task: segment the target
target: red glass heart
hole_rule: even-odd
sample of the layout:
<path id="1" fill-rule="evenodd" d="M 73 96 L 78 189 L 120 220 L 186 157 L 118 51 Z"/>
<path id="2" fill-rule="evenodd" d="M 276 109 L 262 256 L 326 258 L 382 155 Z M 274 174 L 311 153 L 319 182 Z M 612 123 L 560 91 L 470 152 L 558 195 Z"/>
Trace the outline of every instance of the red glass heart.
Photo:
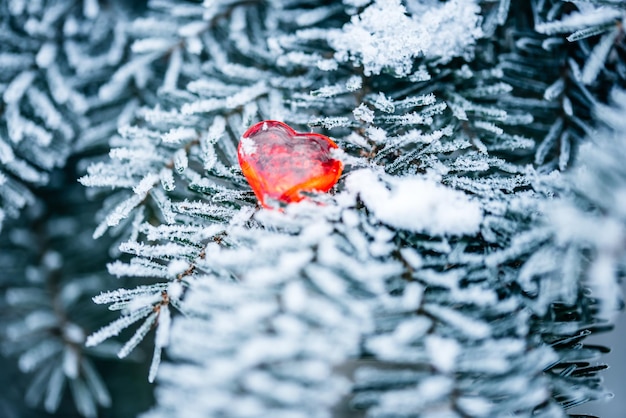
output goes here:
<path id="1" fill-rule="evenodd" d="M 269 120 L 260 122 L 252 126 L 242 135 L 238 148 L 238 158 L 242 171 L 262 206 L 269 207 L 267 198 L 288 203 L 301 201 L 305 197 L 300 192 L 327 192 L 337 181 L 341 174 L 343 166 L 340 161 L 331 157 L 331 150 L 338 147 L 329 137 L 315 133 L 299 133 L 280 121 Z"/>

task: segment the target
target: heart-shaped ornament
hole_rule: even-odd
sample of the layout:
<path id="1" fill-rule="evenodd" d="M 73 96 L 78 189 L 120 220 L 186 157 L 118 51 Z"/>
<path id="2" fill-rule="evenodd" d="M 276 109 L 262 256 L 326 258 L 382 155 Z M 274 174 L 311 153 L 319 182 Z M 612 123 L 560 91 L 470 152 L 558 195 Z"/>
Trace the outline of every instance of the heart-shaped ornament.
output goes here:
<path id="1" fill-rule="evenodd" d="M 315 133 L 298 133 L 283 122 L 268 120 L 257 123 L 250 128 L 242 135 L 238 148 L 238 158 L 242 171 L 262 206 L 271 207 L 268 203 L 272 200 L 288 203 L 301 201 L 305 197 L 300 192 L 327 192 L 337 181 L 341 174 L 343 166 L 340 161 L 331 157 L 331 150 L 338 147 L 329 137 Z"/>

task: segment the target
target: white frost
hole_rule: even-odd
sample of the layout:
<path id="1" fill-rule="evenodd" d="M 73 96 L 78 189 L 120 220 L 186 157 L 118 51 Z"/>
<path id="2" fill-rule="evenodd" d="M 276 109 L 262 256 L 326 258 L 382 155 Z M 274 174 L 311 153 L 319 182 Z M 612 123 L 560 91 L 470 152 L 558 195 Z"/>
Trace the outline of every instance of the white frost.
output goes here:
<path id="1" fill-rule="evenodd" d="M 620 11 L 616 9 L 607 7 L 594 8 L 593 6 L 583 12 L 575 12 L 567 15 L 561 20 L 538 23 L 535 27 L 536 31 L 547 35 L 551 35 L 557 33 L 565 33 L 600 25 L 604 25 L 612 23 L 621 16 Z"/>
<path id="2" fill-rule="evenodd" d="M 375 120 L 374 119 L 375 116 L 373 111 L 364 104 L 362 102 L 358 107 L 353 110 L 353 114 L 355 118 L 367 123 L 371 123 Z"/>
<path id="3" fill-rule="evenodd" d="M 352 17 L 350 23 L 346 24 L 341 32 L 332 33 L 330 39 L 331 44 L 337 51 L 337 57 L 341 62 L 351 58 L 363 64 L 365 75 L 379 74 L 384 68 L 389 68 L 401 75 L 406 75 L 412 70 L 412 59 L 425 49 L 430 40 L 430 35 L 406 14 L 406 10 L 399 0 L 379 0 L 367 8 L 359 15 Z"/>
<path id="4" fill-rule="evenodd" d="M 431 42 L 423 53 L 428 57 L 439 57 L 445 63 L 458 56 L 467 56 L 473 54 L 473 46 L 476 40 L 484 35 L 481 28 L 480 6 L 474 0 L 451 0 L 444 3 L 440 2 L 431 2 L 428 9 L 422 11 L 419 7 L 424 3 L 418 2 L 408 2 L 409 10 L 420 26 L 424 27 L 427 32 L 436 35 L 431 38 Z"/>
<path id="5" fill-rule="evenodd" d="M 174 278 L 175 277 L 179 274 L 183 273 L 189 268 L 189 264 L 187 261 L 179 259 L 173 259 L 169 264 L 167 269 L 168 275 Z"/>
<path id="6" fill-rule="evenodd" d="M 457 357 L 462 349 L 456 340 L 443 338 L 435 335 L 430 335 L 425 342 L 427 352 L 432 362 L 437 368 L 443 372 L 452 372 L 455 366 Z"/>
<path id="7" fill-rule="evenodd" d="M 353 16 L 350 21 L 339 31 L 329 32 L 329 42 L 336 51 L 336 59 L 340 61 L 352 60 L 364 66 L 364 75 L 379 74 L 385 70 L 399 76 L 407 76 L 412 70 L 413 60 L 422 55 L 429 57 L 438 57 L 445 61 L 471 53 L 475 39 L 483 35 L 480 25 L 480 8 L 474 1 L 460 0 L 452 0 L 442 4 L 431 2 L 416 5 L 410 4 L 411 9 L 407 10 L 400 0 L 377 0 L 358 15 Z"/>
<path id="8" fill-rule="evenodd" d="M 252 139 L 246 137 L 242 137 L 241 140 L 241 150 L 244 155 L 253 155 L 257 152 L 257 147 L 255 143 Z"/>
<path id="9" fill-rule="evenodd" d="M 416 176 L 397 178 L 386 176 L 382 179 L 374 172 L 367 170 L 360 170 L 350 175 L 346 181 L 348 190 L 359 194 L 364 203 L 374 214 L 378 219 L 390 226 L 415 232 L 436 235 L 459 235 L 476 233 L 482 221 L 482 210 L 478 202 L 472 200 L 464 193 L 444 186 L 432 180 Z"/>

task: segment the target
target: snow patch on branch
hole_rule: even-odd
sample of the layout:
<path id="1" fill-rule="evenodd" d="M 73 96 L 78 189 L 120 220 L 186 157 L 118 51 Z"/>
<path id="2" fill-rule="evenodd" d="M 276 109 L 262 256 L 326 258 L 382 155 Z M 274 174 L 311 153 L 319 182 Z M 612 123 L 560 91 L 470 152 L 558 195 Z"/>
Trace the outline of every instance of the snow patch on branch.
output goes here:
<path id="1" fill-rule="evenodd" d="M 377 0 L 358 15 L 353 16 L 350 21 L 341 30 L 329 32 L 329 43 L 336 51 L 335 59 L 343 62 L 351 60 L 364 67 L 364 74 L 368 76 L 387 71 L 397 76 L 406 76 L 411 73 L 414 59 L 421 56 L 440 59 L 445 62 L 455 57 L 471 54 L 475 40 L 483 35 L 481 28 L 480 7 L 473 1 L 452 0 L 442 4 L 429 3 L 425 5 L 414 6 L 408 11 L 400 0 Z"/>
<path id="2" fill-rule="evenodd" d="M 346 181 L 348 190 L 359 194 L 365 204 L 379 220 L 393 227 L 408 230 L 413 232 L 437 235 L 457 235 L 472 234 L 478 232 L 483 216 L 480 204 L 462 192 L 444 186 L 430 179 L 415 176 L 409 177 L 397 178 L 386 176 L 382 179 L 374 172 L 367 170 L 361 170 L 350 175 Z"/>

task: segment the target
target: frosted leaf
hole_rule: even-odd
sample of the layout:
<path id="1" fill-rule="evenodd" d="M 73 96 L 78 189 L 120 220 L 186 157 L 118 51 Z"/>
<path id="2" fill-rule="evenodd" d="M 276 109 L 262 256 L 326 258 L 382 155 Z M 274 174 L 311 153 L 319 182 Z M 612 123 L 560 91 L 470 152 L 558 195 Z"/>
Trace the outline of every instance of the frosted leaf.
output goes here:
<path id="1" fill-rule="evenodd" d="M 308 125 L 312 127 L 319 126 L 323 127 L 327 129 L 331 129 L 339 127 L 346 127 L 350 125 L 350 119 L 346 117 L 317 117 L 309 120 Z"/>
<path id="2" fill-rule="evenodd" d="M 83 12 L 86 18 L 95 19 L 100 11 L 100 7 L 97 0 L 83 0 Z"/>
<path id="3" fill-rule="evenodd" d="M 159 188 L 155 188 L 150 191 L 150 195 L 163 216 L 164 221 L 168 224 L 173 224 L 176 220 L 176 215 L 174 211 L 174 206 L 172 202 L 163 189 Z M 173 188 L 173 181 L 171 185 L 172 186 L 171 191 Z"/>
<path id="4" fill-rule="evenodd" d="M 560 170 L 563 171 L 567 168 L 570 159 L 571 147 L 571 142 L 568 134 L 564 133 L 561 137 L 559 157 L 559 163 L 558 165 Z"/>
<path id="5" fill-rule="evenodd" d="M 61 104 L 66 103 L 71 93 L 71 89 L 66 83 L 66 81 L 61 74 L 59 69 L 55 63 L 50 63 L 47 69 L 46 73 L 46 77 L 50 91 L 55 102 Z"/>
<path id="6" fill-rule="evenodd" d="M 315 66 L 322 71 L 333 71 L 338 69 L 339 67 L 336 61 L 332 59 L 320 59 L 315 62 Z"/>
<path id="7" fill-rule="evenodd" d="M 123 93 L 127 87 L 131 79 L 138 73 L 147 71 L 146 68 L 151 62 L 161 57 L 162 51 L 158 51 L 149 53 L 134 59 L 126 63 L 117 69 L 108 82 L 100 86 L 98 92 L 98 96 L 101 100 L 110 101 L 114 99 Z"/>
<path id="8" fill-rule="evenodd" d="M 449 106 L 453 113 L 456 118 L 463 121 L 469 120 L 466 110 L 464 107 L 455 103 L 450 103 Z"/>
<path id="9" fill-rule="evenodd" d="M 546 228 L 536 228 L 522 233 L 521 233 L 514 237 L 514 238 L 506 249 L 498 252 L 493 252 L 485 257 L 485 264 L 488 266 L 496 266 L 516 258 L 523 254 L 526 254 L 538 247 L 548 239 L 551 235 L 551 231 Z M 564 216 L 559 219 L 566 219 Z"/>
<path id="10" fill-rule="evenodd" d="M 493 407 L 492 403 L 486 399 L 478 397 L 460 397 L 457 401 L 459 408 L 466 413 L 472 416 L 490 416 Z"/>
<path id="11" fill-rule="evenodd" d="M 169 243 L 161 245 L 147 245 L 142 243 L 132 242 L 127 242 L 120 244 L 120 251 L 145 257 L 152 258 L 157 258 L 166 256 L 169 257 L 184 257 L 193 256 L 197 253 L 197 248 L 173 243 Z"/>
<path id="12" fill-rule="evenodd" d="M 446 373 L 453 372 L 461 347 L 456 340 L 442 338 L 435 335 L 431 335 L 426 338 L 425 343 L 426 350 L 431 359 L 433 365 L 443 372 Z"/>
<path id="13" fill-rule="evenodd" d="M 69 382 L 71 392 L 72 392 L 74 403 L 78 412 L 82 415 L 86 417 L 96 417 L 96 406 L 93 397 L 84 383 L 81 379 L 70 379 Z"/>
<path id="14" fill-rule="evenodd" d="M 46 42 L 48 43 L 43 44 L 36 56 L 36 61 L 37 65 L 41 68 L 47 68 L 55 59 L 57 55 L 57 45 L 51 42 Z"/>
<path id="15" fill-rule="evenodd" d="M 416 71 L 409 75 L 409 80 L 412 82 L 420 82 L 427 81 L 431 80 L 431 76 L 423 66 L 420 66 Z"/>
<path id="16" fill-rule="evenodd" d="M 96 228 L 92 237 L 97 238 L 103 235 L 109 227 L 118 225 L 122 220 L 127 218 L 130 214 L 142 201 L 145 197 L 145 195 L 140 195 L 134 194 L 116 206 Z"/>
<path id="17" fill-rule="evenodd" d="M 184 290 L 184 288 L 180 281 L 176 281 L 170 283 L 167 288 L 167 292 L 169 296 L 170 300 L 176 300 L 180 299 L 183 294 Z"/>
<path id="18" fill-rule="evenodd" d="M 417 342 L 421 342 L 428 331 L 433 326 L 432 321 L 423 317 L 414 317 L 416 318 L 407 319 L 399 324 L 393 332 L 392 337 L 396 344 L 401 346 L 413 344 Z M 410 312 L 410 309 L 406 310 Z"/>
<path id="19" fill-rule="evenodd" d="M 218 142 L 222 138 L 225 133 L 226 127 L 226 120 L 220 116 L 216 116 L 213 120 L 211 126 L 207 132 L 205 138 L 202 138 L 209 144 L 213 144 Z"/>
<path id="20" fill-rule="evenodd" d="M 570 42 L 574 42 L 591 37 L 598 35 L 611 29 L 614 27 L 614 22 L 609 23 L 590 27 L 581 29 L 576 31 L 570 35 L 566 39 Z"/>
<path id="21" fill-rule="evenodd" d="M 379 180 L 377 175 L 370 171 L 362 170 L 351 174 L 346 180 L 346 184 L 349 190 L 360 195 L 366 205 L 378 219 L 391 226 L 416 232 L 440 235 L 456 235 L 471 234 L 477 232 L 482 221 L 482 210 L 479 204 L 460 191 L 455 191 L 433 181 L 416 177 L 394 178 L 387 178 L 386 181 L 391 189 L 384 183 Z"/>
<path id="22" fill-rule="evenodd" d="M 0 163 L 7 165 L 14 161 L 15 157 L 15 155 L 11 146 L 5 142 L 1 137 L 0 140 Z M 4 181 L 0 181 L 0 185 L 4 183 Z"/>
<path id="23" fill-rule="evenodd" d="M 244 105 L 252 101 L 258 97 L 267 93 L 268 91 L 268 87 L 264 81 L 260 81 L 254 85 L 244 88 L 236 94 L 226 99 L 225 106 L 231 109 Z M 184 114 L 184 108 L 183 111 Z"/>
<path id="24" fill-rule="evenodd" d="M 237 213 L 232 209 L 223 205 L 216 205 L 197 201 L 199 202 L 185 202 L 175 203 L 174 206 L 175 211 L 181 213 L 205 218 L 212 217 L 218 219 L 229 219 Z M 236 197 L 236 193 L 229 195 L 234 198 Z"/>
<path id="25" fill-rule="evenodd" d="M 489 337 L 492 331 L 490 326 L 484 321 L 467 316 L 460 312 L 450 308 L 434 304 L 427 304 L 422 308 L 438 319 L 452 327 L 457 331 L 470 338 L 479 340 Z"/>
<path id="26" fill-rule="evenodd" d="M 82 328 L 76 324 L 71 322 L 69 322 L 64 325 L 62 330 L 63 336 L 67 342 L 77 344 L 81 344 L 85 341 L 85 336 L 84 332 Z M 66 286 L 64 290 L 73 288 L 70 286 Z"/>
<path id="27" fill-rule="evenodd" d="M 405 247 L 400 250 L 400 253 L 404 261 L 406 261 L 412 268 L 416 269 L 421 268 L 424 262 L 422 257 L 420 255 L 414 248 Z"/>
<path id="28" fill-rule="evenodd" d="M 299 26 L 311 26 L 324 20 L 329 18 L 332 14 L 336 12 L 337 8 L 335 7 L 326 7 L 322 6 L 311 10 L 299 12 L 296 18 L 296 24 Z"/>
<path id="29" fill-rule="evenodd" d="M 392 298 L 394 299 L 385 302 L 389 304 L 388 308 L 393 311 L 410 312 L 419 309 L 423 301 L 424 288 L 421 284 L 415 283 L 410 283 L 405 287 L 401 296 Z"/>
<path id="30" fill-rule="evenodd" d="M 64 373 L 69 379 L 74 379 L 78 376 L 79 370 L 79 357 L 75 347 L 69 345 L 65 347 L 63 354 L 62 366 Z"/>
<path id="31" fill-rule="evenodd" d="M 557 141 L 558 137 L 561 135 L 563 128 L 563 123 L 564 123 L 562 118 L 558 118 L 550 128 L 542 143 L 537 148 L 535 155 L 535 164 L 543 164 L 547 155 Z"/>
<path id="32" fill-rule="evenodd" d="M 601 306 L 601 310 L 597 314 L 599 318 L 603 318 L 613 320 L 619 310 L 622 303 L 621 294 L 622 292 L 619 283 L 617 271 L 618 263 L 610 256 L 602 254 L 597 257 L 592 264 L 588 276 L 594 280 L 588 280 L 588 283 L 594 296 L 601 298 L 604 302 Z"/>
<path id="33" fill-rule="evenodd" d="M 105 304 L 114 303 L 122 301 L 129 301 L 138 296 L 161 294 L 161 292 L 167 288 L 167 284 L 159 283 L 158 284 L 139 286 L 133 289 L 118 289 L 113 291 L 102 293 L 99 295 L 92 298 L 95 304 Z"/>
<path id="34" fill-rule="evenodd" d="M 422 381 L 418 387 L 391 391 L 382 394 L 379 405 L 373 408 L 374 414 L 379 410 L 385 414 L 400 414 L 404 416 L 411 414 L 414 410 L 420 410 L 429 403 L 443 398 L 449 396 L 453 388 L 453 383 L 450 378 L 442 376 L 433 376 Z M 414 396 L 417 392 L 421 396 Z"/>
<path id="35" fill-rule="evenodd" d="M 178 128 L 174 128 L 170 130 L 162 136 L 163 142 L 168 143 L 172 143 L 176 144 L 188 141 L 197 138 L 197 133 L 195 129 L 191 128 L 180 127 Z"/>
<path id="36" fill-rule="evenodd" d="M 366 132 L 370 139 L 376 143 L 382 143 L 386 142 L 387 138 L 387 132 L 381 128 L 380 128 L 372 126 L 368 128 L 367 128 Z"/>
<path id="37" fill-rule="evenodd" d="M 11 104 L 19 101 L 32 83 L 35 77 L 36 73 L 33 71 L 26 71 L 21 73 L 13 79 L 3 94 L 3 98 L 6 104 Z"/>
<path id="38" fill-rule="evenodd" d="M 151 312 L 145 320 L 128 342 L 119 350 L 118 355 L 119 358 L 124 358 L 140 343 L 150 330 L 157 318 L 157 312 Z M 142 312 L 145 310 L 139 310 L 138 312 Z M 152 310 L 152 307 L 147 307 L 151 310 Z"/>
<path id="39" fill-rule="evenodd" d="M 159 347 L 165 347 L 169 344 L 170 336 L 169 337 L 171 322 L 171 316 L 170 311 L 168 305 L 165 304 L 160 307 L 158 319 L 158 325 L 156 333 L 155 341 L 155 345 Z"/>
<path id="40" fill-rule="evenodd" d="M 401 125 L 428 125 L 432 124 L 433 120 L 429 115 L 422 114 L 421 112 L 413 112 L 400 115 L 385 115 L 382 119 L 387 123 L 397 123 Z M 444 103 L 441 103 L 441 108 L 439 112 L 444 110 L 448 106 Z"/>
<path id="41" fill-rule="evenodd" d="M 162 347 L 156 343 L 154 349 L 148 376 L 148 382 L 153 383 L 156 378 L 161 361 L 161 357 Z"/>
<path id="42" fill-rule="evenodd" d="M 373 98 L 372 104 L 378 109 L 386 113 L 393 113 L 395 110 L 395 105 L 393 101 L 385 96 L 383 93 L 380 93 Z"/>
<path id="43" fill-rule="evenodd" d="M 364 122 L 368 123 L 372 123 L 374 120 L 374 112 L 365 105 L 363 103 L 353 110 L 354 117 Z"/>
<path id="44" fill-rule="evenodd" d="M 15 71 L 16 70 L 21 71 L 25 70 L 31 66 L 33 62 L 33 58 L 31 54 L 24 53 L 20 53 L 0 52 L 0 66 L 5 70 Z"/>
<path id="45" fill-rule="evenodd" d="M 544 93 L 544 99 L 548 101 L 552 101 L 561 95 L 565 87 L 565 83 L 563 78 L 558 78 L 555 82 L 546 89 Z"/>
<path id="46" fill-rule="evenodd" d="M 168 168 L 163 168 L 160 172 L 159 176 L 163 190 L 167 191 L 171 191 L 175 189 L 175 181 L 172 170 Z"/>
<path id="47" fill-rule="evenodd" d="M 38 89 L 34 88 L 30 88 L 27 92 L 27 96 L 36 113 L 43 119 L 45 124 L 52 129 L 56 129 L 60 127 L 63 119 L 62 115 L 60 113 L 49 99 L 48 96 L 43 93 Z"/>
<path id="48" fill-rule="evenodd" d="M 158 175 L 154 173 L 150 173 L 145 176 L 133 189 L 135 194 L 141 196 L 145 196 L 149 192 L 159 179 Z"/>
<path id="49" fill-rule="evenodd" d="M 356 8 L 360 8 L 365 6 L 369 4 L 373 0 L 343 0 L 343 3 L 349 6 Z"/>
<path id="50" fill-rule="evenodd" d="M 419 106 L 433 105 L 437 102 L 435 95 L 431 93 L 428 94 L 415 96 L 411 96 L 405 99 L 395 102 L 395 106 L 400 109 L 407 108 L 413 108 Z"/>
<path id="51" fill-rule="evenodd" d="M 594 10 L 584 12 L 576 12 L 566 15 L 563 19 L 556 21 L 539 23 L 535 25 L 535 30 L 548 35 L 558 33 L 563 33 L 572 32 L 589 27 L 613 23 L 622 16 L 619 10 L 607 7 L 602 7 Z"/>
<path id="52" fill-rule="evenodd" d="M 163 85 L 163 91 L 172 91 L 176 90 L 181 70 L 182 64 L 182 55 L 181 48 L 174 48 L 171 54 L 166 73 L 164 78 Z"/>
<path id="53" fill-rule="evenodd" d="M 135 53 L 139 54 L 144 53 L 157 51 L 158 52 L 163 52 L 172 46 L 173 41 L 169 39 L 155 38 L 145 38 L 135 41 L 131 46 L 131 50 Z"/>
<path id="54" fill-rule="evenodd" d="M 587 85 L 592 84 L 597 78 L 604 65 L 606 59 L 615 42 L 616 37 L 620 30 L 616 28 L 602 37 L 599 43 L 594 47 L 586 61 L 581 74 L 581 81 Z"/>
<path id="55" fill-rule="evenodd" d="M 132 22 L 127 30 L 136 37 L 147 36 L 151 36 L 155 33 L 173 35 L 177 32 L 179 25 L 174 21 L 164 20 L 157 17 L 149 16 L 151 17 L 139 17 L 132 21 Z"/>
<path id="56" fill-rule="evenodd" d="M 153 307 L 154 312 L 157 312 L 160 305 L 163 300 L 163 292 L 155 293 L 149 294 L 139 295 L 131 298 L 123 309 L 123 313 L 126 314 L 139 310 L 143 309 L 146 307 Z"/>
<path id="57" fill-rule="evenodd" d="M 101 377 L 87 358 L 82 358 L 81 368 L 84 374 L 85 380 L 88 387 L 95 397 L 98 404 L 107 407 L 111 405 L 111 397 Z"/>
<path id="58" fill-rule="evenodd" d="M 96 345 L 109 338 L 118 335 L 121 331 L 134 323 L 150 314 L 153 310 L 152 306 L 147 306 L 143 308 L 133 311 L 128 315 L 123 316 L 89 336 L 86 341 L 86 346 L 88 347 Z"/>
<path id="59" fill-rule="evenodd" d="M 575 115 L 574 116 L 574 111 L 573 107 L 572 102 L 569 97 L 563 97 L 562 104 L 563 111 L 566 115 L 570 117 L 576 122 L 573 123 L 578 123 L 579 121 Z"/>
<path id="60" fill-rule="evenodd" d="M 48 381 L 48 383 L 44 403 L 44 407 L 48 413 L 52 413 L 57 410 L 60 403 L 63 391 L 63 387 L 65 380 L 62 368 L 60 367 L 55 367 Z"/>
<path id="61" fill-rule="evenodd" d="M 324 86 L 310 92 L 311 96 L 318 97 L 332 97 L 346 92 L 347 90 L 346 86 L 339 84 Z"/>
<path id="62" fill-rule="evenodd" d="M 24 118 L 21 114 L 17 104 L 8 104 L 6 108 L 7 124 L 10 138 L 14 143 L 18 143 L 26 138 L 36 141 L 37 145 L 45 147 L 49 145 L 52 141 L 53 137 L 52 133 L 28 119 Z"/>
<path id="63" fill-rule="evenodd" d="M 174 165 L 175 168 L 178 173 L 182 173 L 188 166 L 188 160 L 187 153 L 185 149 L 179 149 L 174 155 L 173 159 Z"/>
<path id="64" fill-rule="evenodd" d="M 130 277 L 156 277 L 167 278 L 168 276 L 163 266 L 148 265 L 132 262 L 129 264 L 120 262 L 118 259 L 117 261 L 108 264 L 107 267 L 109 274 L 119 277 L 129 276 Z"/>
<path id="65" fill-rule="evenodd" d="M 501 82 L 489 85 L 481 86 L 468 90 L 463 94 L 467 97 L 473 98 L 490 97 L 496 97 L 510 92 L 514 89 L 511 85 Z"/>
<path id="66" fill-rule="evenodd" d="M 21 355 L 18 360 L 18 365 L 20 370 L 27 373 L 37 369 L 40 365 L 60 352 L 63 348 L 59 342 L 55 340 L 45 340 L 30 348 Z"/>
<path id="67" fill-rule="evenodd" d="M 167 269 L 168 275 L 172 276 L 170 277 L 175 277 L 189 269 L 189 263 L 183 260 L 176 259 L 171 261 L 168 265 Z"/>
<path id="68" fill-rule="evenodd" d="M 351 76 L 346 82 L 346 89 L 349 91 L 356 91 L 362 88 L 362 85 L 363 81 L 361 77 L 357 76 Z"/>
<path id="69" fill-rule="evenodd" d="M 250 102 L 243 105 L 242 118 L 242 127 L 245 129 L 252 124 L 258 113 L 259 108 L 257 102 Z"/>
<path id="70" fill-rule="evenodd" d="M 189 23 L 185 25 L 181 25 L 177 30 L 178 34 L 183 37 L 197 36 L 201 34 L 206 29 L 207 25 L 206 21 L 195 21 Z"/>
<path id="71" fill-rule="evenodd" d="M 35 310 L 27 315 L 22 322 L 12 324 L 7 327 L 7 335 L 10 340 L 18 340 L 26 334 L 52 328 L 57 325 L 57 319 L 53 317 L 45 310 Z"/>
<path id="72" fill-rule="evenodd" d="M 312 282 L 320 288 L 324 292 L 330 295 L 339 297 L 347 292 L 345 281 L 342 281 L 340 277 L 330 270 L 316 267 L 317 266 L 308 266 L 305 270 Z"/>
<path id="73" fill-rule="evenodd" d="M 63 25 L 63 34 L 69 37 L 71 37 L 77 34 L 79 30 L 79 26 L 78 22 L 74 16 L 69 16 L 66 20 Z"/>
<path id="74" fill-rule="evenodd" d="M 483 121 L 476 121 L 475 124 L 476 127 L 490 132 L 498 136 L 504 134 L 504 130 L 500 127 L 494 124 L 494 123 Z M 486 147 L 485 149 L 481 149 L 481 152 L 486 153 Z"/>

